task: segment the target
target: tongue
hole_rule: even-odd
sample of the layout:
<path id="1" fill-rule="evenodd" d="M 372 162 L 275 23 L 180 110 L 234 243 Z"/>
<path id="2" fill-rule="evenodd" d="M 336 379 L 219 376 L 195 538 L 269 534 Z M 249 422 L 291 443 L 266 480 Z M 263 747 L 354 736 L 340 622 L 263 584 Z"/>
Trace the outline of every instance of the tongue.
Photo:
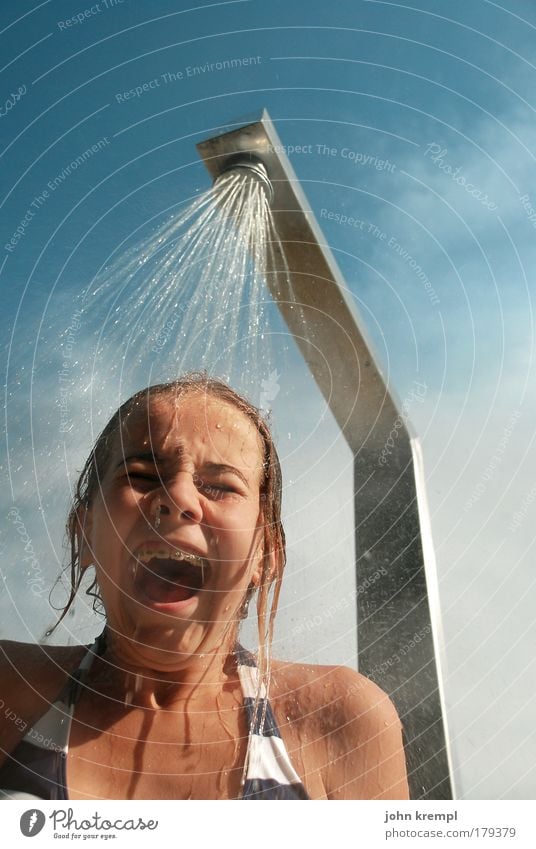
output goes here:
<path id="1" fill-rule="evenodd" d="M 189 599 L 196 593 L 199 588 L 198 576 L 195 569 L 188 564 L 184 568 L 180 568 L 177 563 L 173 563 L 172 568 L 166 568 L 167 564 L 155 559 L 150 561 L 147 567 L 139 571 L 137 583 L 147 597 L 153 601 L 161 603 L 173 603 Z"/>
<path id="2" fill-rule="evenodd" d="M 142 579 L 142 587 L 145 594 L 153 601 L 171 603 L 185 600 L 196 594 L 194 589 L 181 584 L 177 584 L 151 573 L 147 573 L 146 577 Z"/>

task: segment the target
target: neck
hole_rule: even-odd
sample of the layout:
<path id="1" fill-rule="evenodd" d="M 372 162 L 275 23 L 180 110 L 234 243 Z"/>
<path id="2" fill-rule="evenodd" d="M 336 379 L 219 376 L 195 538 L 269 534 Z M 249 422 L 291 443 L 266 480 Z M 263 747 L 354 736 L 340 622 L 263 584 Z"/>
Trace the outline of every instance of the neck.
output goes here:
<path id="1" fill-rule="evenodd" d="M 102 640 L 97 648 L 101 655 L 95 662 L 91 685 L 101 690 L 103 694 L 129 705 L 158 709 L 188 701 L 189 705 L 207 700 L 212 701 L 222 690 L 225 684 L 236 683 L 238 679 L 234 649 L 235 641 L 234 635 L 214 650 L 190 655 L 186 657 L 179 655 L 180 661 L 170 655 L 167 650 L 163 661 L 158 650 L 141 652 L 129 640 L 126 644 L 120 639 L 114 639 L 113 635 L 106 634 L 106 641 Z"/>

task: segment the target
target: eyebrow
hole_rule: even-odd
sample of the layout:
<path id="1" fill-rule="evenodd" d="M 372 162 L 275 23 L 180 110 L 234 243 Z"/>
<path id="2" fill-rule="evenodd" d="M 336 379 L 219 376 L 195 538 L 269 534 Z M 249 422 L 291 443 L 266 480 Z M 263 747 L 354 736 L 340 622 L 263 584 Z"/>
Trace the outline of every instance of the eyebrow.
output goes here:
<path id="1" fill-rule="evenodd" d="M 249 490 L 250 486 L 248 480 L 239 469 L 231 465 L 212 462 L 209 461 L 204 464 L 202 468 L 204 471 L 212 473 L 231 473 L 236 475 Z M 118 464 L 116 468 L 124 466 L 127 462 L 137 460 L 149 462 L 156 465 L 168 462 L 170 458 L 163 457 L 152 452 L 137 452 L 123 458 Z"/>
<path id="2" fill-rule="evenodd" d="M 206 462 L 202 468 L 210 472 L 229 473 L 234 474 L 240 478 L 245 485 L 245 486 L 249 488 L 249 483 L 245 476 L 235 467 L 227 464 L 220 464 L 212 462 Z"/>

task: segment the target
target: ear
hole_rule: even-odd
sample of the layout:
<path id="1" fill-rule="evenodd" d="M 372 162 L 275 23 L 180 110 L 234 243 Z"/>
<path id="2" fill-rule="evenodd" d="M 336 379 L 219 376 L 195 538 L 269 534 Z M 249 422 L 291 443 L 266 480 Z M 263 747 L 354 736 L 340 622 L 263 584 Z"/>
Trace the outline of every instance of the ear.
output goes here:
<path id="1" fill-rule="evenodd" d="M 250 587 L 254 587 L 257 588 L 261 582 L 263 561 L 263 545 L 260 541 L 253 555 L 251 563 L 252 563 L 252 570 L 250 580 Z"/>
<path id="2" fill-rule="evenodd" d="M 91 540 L 92 524 L 92 512 L 90 507 L 81 505 L 77 510 L 76 517 L 77 523 L 76 532 L 78 544 L 80 570 L 85 571 L 94 561 L 90 540 Z"/>
<path id="3" fill-rule="evenodd" d="M 251 584 L 258 588 L 262 581 L 270 580 L 275 572 L 275 555 L 273 551 L 265 552 L 262 542 L 257 549 L 254 556 L 254 570 L 251 579 Z"/>

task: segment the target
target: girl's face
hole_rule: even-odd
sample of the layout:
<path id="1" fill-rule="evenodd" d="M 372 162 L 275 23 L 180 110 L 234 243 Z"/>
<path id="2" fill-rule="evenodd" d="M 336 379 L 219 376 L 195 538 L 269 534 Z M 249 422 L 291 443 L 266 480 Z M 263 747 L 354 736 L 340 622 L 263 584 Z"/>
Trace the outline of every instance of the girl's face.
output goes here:
<path id="1" fill-rule="evenodd" d="M 181 667 L 191 656 L 228 649 L 248 587 L 260 581 L 263 533 L 259 488 L 262 477 L 261 439 L 253 423 L 238 408 L 198 391 L 191 391 L 178 400 L 158 397 L 131 413 L 118 435 L 98 493 L 94 496 L 86 518 L 86 537 L 95 567 L 111 636 L 132 661 L 164 670 Z"/>

